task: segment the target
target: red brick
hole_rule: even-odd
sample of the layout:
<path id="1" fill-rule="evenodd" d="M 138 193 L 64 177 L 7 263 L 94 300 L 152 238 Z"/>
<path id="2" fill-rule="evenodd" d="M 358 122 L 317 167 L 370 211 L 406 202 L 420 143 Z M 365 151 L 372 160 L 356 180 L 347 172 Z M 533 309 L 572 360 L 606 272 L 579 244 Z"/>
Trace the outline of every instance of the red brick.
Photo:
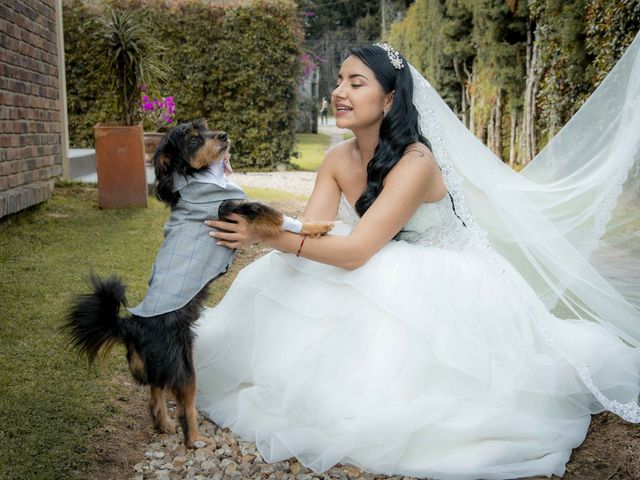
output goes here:
<path id="1" fill-rule="evenodd" d="M 4 134 L 8 134 L 15 133 L 15 122 L 11 121 L 4 121 L 2 122 L 3 126 L 3 130 L 2 133 Z"/>
<path id="2" fill-rule="evenodd" d="M 18 16 L 14 10 L 9 8 L 8 5 L 0 4 L 0 17 L 5 20 L 6 20 L 8 24 L 16 23 L 15 22 Z"/>
<path id="3" fill-rule="evenodd" d="M 24 171 L 32 170 L 36 168 L 36 159 L 34 158 L 29 158 L 21 161 L 21 172 L 26 172 Z"/>
<path id="4" fill-rule="evenodd" d="M 21 180 L 21 175 L 19 174 L 13 174 L 5 177 L 3 177 L 7 179 L 8 184 L 8 188 L 14 188 L 17 186 L 22 184 Z"/>
<path id="5" fill-rule="evenodd" d="M 11 148 L 2 148 L 0 151 L 3 154 L 0 160 L 2 160 L 2 165 L 4 165 L 4 168 L 5 174 L 8 174 L 8 165 L 9 161 L 14 159 L 17 157 L 18 153 L 19 152 L 15 149 Z"/>
<path id="6" fill-rule="evenodd" d="M 15 39 L 15 26 L 11 23 L 7 22 L 5 23 L 7 24 L 3 25 L 3 29 L 6 33 L 9 36 Z"/>

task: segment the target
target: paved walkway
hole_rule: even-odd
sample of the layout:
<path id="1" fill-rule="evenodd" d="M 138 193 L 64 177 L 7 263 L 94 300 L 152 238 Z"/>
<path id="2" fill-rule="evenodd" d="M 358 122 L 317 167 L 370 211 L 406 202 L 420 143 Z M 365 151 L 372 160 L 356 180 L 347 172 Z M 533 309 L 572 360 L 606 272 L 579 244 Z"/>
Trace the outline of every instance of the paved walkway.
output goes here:
<path id="1" fill-rule="evenodd" d="M 335 118 L 329 117 L 327 125 L 321 125 L 319 119 L 318 124 L 318 132 L 327 135 L 331 136 L 331 146 L 332 146 L 344 140 L 344 135 L 347 134 L 351 135 L 351 131 L 347 129 L 343 129 L 336 126 L 335 122 Z"/>
<path id="2" fill-rule="evenodd" d="M 239 172 L 229 176 L 227 178 L 241 187 L 275 189 L 306 196 L 310 196 L 315 182 L 316 172 L 300 171 L 284 171 L 282 172 Z"/>

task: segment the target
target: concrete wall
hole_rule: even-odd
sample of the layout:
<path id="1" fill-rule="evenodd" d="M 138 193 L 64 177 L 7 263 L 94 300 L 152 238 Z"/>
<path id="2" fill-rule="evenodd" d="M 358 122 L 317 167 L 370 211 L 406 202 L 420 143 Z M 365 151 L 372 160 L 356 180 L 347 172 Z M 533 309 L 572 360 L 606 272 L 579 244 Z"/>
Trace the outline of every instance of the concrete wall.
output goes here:
<path id="1" fill-rule="evenodd" d="M 55 178 L 63 173 L 61 106 L 59 87 L 59 64 L 56 23 L 56 0 L 1 0 L 0 6 L 0 217 L 22 210 L 50 198 Z"/>

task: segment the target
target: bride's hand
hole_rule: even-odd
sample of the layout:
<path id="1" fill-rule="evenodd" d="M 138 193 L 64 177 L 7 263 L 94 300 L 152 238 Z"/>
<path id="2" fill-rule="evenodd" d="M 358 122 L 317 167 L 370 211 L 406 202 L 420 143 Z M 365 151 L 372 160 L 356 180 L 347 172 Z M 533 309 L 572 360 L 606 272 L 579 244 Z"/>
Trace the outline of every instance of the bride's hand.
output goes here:
<path id="1" fill-rule="evenodd" d="M 234 213 L 224 219 L 214 220 L 206 220 L 205 224 L 218 230 L 209 233 L 217 242 L 217 244 L 232 249 L 240 248 L 249 245 L 263 241 L 254 231 L 248 221 L 243 217 Z"/>

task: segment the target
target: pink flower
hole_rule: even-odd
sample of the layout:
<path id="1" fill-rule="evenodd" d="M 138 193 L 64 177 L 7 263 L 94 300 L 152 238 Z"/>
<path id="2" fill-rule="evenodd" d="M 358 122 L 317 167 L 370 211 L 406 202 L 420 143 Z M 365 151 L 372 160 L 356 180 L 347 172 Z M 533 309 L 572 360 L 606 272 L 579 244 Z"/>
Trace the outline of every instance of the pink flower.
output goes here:
<path id="1" fill-rule="evenodd" d="M 161 99 L 151 98 L 146 94 L 141 96 L 141 111 L 143 120 L 146 125 L 152 125 L 154 129 L 158 130 L 168 126 L 169 124 L 173 123 L 173 118 L 175 111 L 174 96 L 166 97 L 161 97 Z"/>

